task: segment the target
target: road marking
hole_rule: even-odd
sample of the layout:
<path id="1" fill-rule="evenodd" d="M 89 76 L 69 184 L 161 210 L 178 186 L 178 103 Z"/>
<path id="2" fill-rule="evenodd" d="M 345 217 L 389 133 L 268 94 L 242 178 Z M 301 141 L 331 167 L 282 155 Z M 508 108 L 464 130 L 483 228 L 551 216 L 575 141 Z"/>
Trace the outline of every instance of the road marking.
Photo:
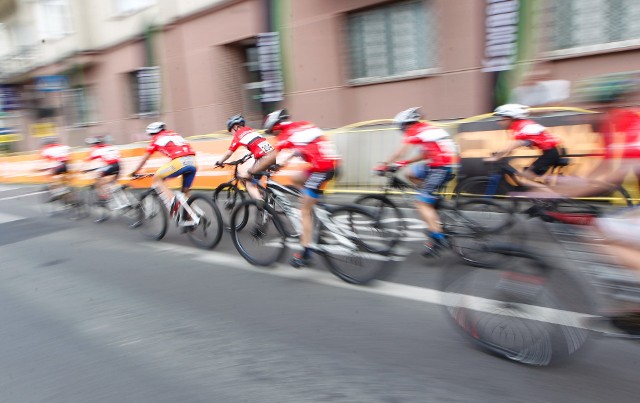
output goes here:
<path id="1" fill-rule="evenodd" d="M 10 214 L 4 213 L 0 213 L 0 224 L 6 223 L 19 220 L 26 218 L 27 217 L 18 216 Z"/>
<path id="2" fill-rule="evenodd" d="M 35 192 L 19 195 L 6 197 L 0 198 L 0 201 L 10 200 L 14 199 L 18 199 L 28 197 L 39 195 L 43 193 L 45 193 L 45 191 L 37 191 L 39 192 Z"/>
<path id="3" fill-rule="evenodd" d="M 166 251 L 185 254 L 197 261 L 280 277 L 368 293 L 404 299 L 443 306 L 462 307 L 476 311 L 494 313 L 499 311 L 502 316 L 520 317 L 555 324 L 585 329 L 598 330 L 587 325 L 586 320 L 596 316 L 581 313 L 518 303 L 510 303 L 510 309 L 505 309 L 504 304 L 500 301 L 463 294 L 449 293 L 433 289 L 382 281 L 375 281 L 367 286 L 361 286 L 349 284 L 337 278 L 328 272 L 316 270 L 297 270 L 287 265 L 277 264 L 272 267 L 261 268 L 248 263 L 240 256 L 214 251 L 202 252 L 189 247 L 148 242 L 143 245 L 161 251 Z"/>

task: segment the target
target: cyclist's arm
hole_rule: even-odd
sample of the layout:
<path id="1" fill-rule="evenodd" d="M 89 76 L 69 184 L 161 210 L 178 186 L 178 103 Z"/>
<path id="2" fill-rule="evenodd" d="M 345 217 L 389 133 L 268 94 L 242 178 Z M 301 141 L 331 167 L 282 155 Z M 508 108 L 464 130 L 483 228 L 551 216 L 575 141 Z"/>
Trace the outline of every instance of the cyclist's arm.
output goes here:
<path id="1" fill-rule="evenodd" d="M 400 147 L 393 153 L 391 157 L 387 159 L 383 164 L 388 165 L 398 160 L 406 154 L 410 149 L 410 148 L 414 145 L 409 143 L 405 143 Z M 422 159 L 421 157 L 420 160 Z"/>
<path id="2" fill-rule="evenodd" d="M 222 156 L 215 164 L 216 165 L 220 165 L 226 161 L 233 153 L 235 151 L 229 150 L 226 151 Z"/>
<path id="3" fill-rule="evenodd" d="M 145 164 L 150 157 L 151 157 L 152 153 L 147 152 L 137 167 L 132 173 L 132 175 L 135 175 Z"/>
<path id="4" fill-rule="evenodd" d="M 494 154 L 492 158 L 488 158 L 487 160 L 493 160 L 495 161 L 500 159 L 508 155 L 516 149 L 520 147 L 528 146 L 529 144 L 530 143 L 524 140 L 516 140 L 511 143 L 504 149 L 495 153 Z"/>

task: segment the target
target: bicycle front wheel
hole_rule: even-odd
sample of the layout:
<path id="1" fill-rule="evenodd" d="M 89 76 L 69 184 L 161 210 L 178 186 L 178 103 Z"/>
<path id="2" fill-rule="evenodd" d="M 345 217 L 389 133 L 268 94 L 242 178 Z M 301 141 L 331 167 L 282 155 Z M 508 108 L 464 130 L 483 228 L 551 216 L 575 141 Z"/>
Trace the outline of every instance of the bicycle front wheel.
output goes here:
<path id="1" fill-rule="evenodd" d="M 226 230 L 230 230 L 230 217 L 235 208 L 247 199 L 245 192 L 240 190 L 236 185 L 225 183 L 218 186 L 214 192 L 213 197 L 213 201 L 223 217 L 223 225 Z M 248 216 L 246 209 L 243 214 L 238 217 L 237 225 L 240 230 L 247 224 Z"/>
<path id="2" fill-rule="evenodd" d="M 589 312 L 591 307 L 586 293 L 575 292 L 579 284 L 560 270 L 555 270 L 544 261 L 528 254 L 514 255 L 503 254 L 502 270 L 471 269 L 454 264 L 444 269 L 443 288 L 445 292 L 443 303 L 455 327 L 482 349 L 498 356 L 527 365 L 544 366 L 562 361 L 577 353 L 588 341 L 588 331 L 582 328 L 580 315 L 572 312 Z M 574 287 L 570 296 L 564 296 L 561 291 Z"/>
<path id="3" fill-rule="evenodd" d="M 165 235 L 167 230 L 168 220 L 167 211 L 164 204 L 158 195 L 154 191 L 149 191 L 143 195 L 140 201 L 140 207 L 142 214 L 142 222 L 140 226 L 144 235 L 155 240 L 161 240 Z"/>
<path id="4" fill-rule="evenodd" d="M 187 202 L 190 207 L 199 217 L 198 225 L 187 228 L 187 234 L 192 243 L 201 248 L 206 249 L 212 249 L 218 244 L 222 236 L 223 228 L 222 216 L 216 205 L 210 200 L 203 195 L 197 194 L 190 197 Z M 190 219 L 188 216 L 186 220 Z"/>
<path id="5" fill-rule="evenodd" d="M 368 210 L 357 206 L 340 206 L 331 211 L 330 222 L 322 223 L 317 247 L 319 252 L 325 260 L 330 271 L 339 278 L 348 283 L 362 285 L 369 283 L 373 280 L 386 278 L 394 269 L 394 258 L 387 253 L 375 252 L 387 248 L 389 242 L 385 238 L 384 231 L 380 231 L 380 223 L 375 215 Z"/>
<path id="6" fill-rule="evenodd" d="M 237 250 L 249 263 L 259 266 L 269 266 L 282 259 L 286 250 L 286 234 L 276 212 L 268 205 L 261 201 L 251 199 L 239 204 L 232 213 L 230 222 L 231 238 Z M 238 224 L 246 219 L 246 225 L 242 226 Z"/>
<path id="7" fill-rule="evenodd" d="M 395 245 L 399 243 L 406 233 L 406 223 L 402 212 L 398 206 L 386 196 L 382 195 L 367 195 L 357 198 L 355 202 L 358 206 L 366 208 L 375 217 L 379 224 L 375 225 L 383 226 L 386 232 L 388 241 L 381 245 L 380 249 L 372 248 L 373 252 L 387 252 L 392 249 Z"/>

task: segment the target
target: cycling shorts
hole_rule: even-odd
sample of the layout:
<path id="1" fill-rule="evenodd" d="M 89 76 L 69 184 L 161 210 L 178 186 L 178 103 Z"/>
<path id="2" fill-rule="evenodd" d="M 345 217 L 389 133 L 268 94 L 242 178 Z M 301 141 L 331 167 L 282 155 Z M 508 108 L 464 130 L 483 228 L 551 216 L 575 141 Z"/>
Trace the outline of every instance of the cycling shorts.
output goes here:
<path id="1" fill-rule="evenodd" d="M 97 169 L 97 171 L 100 177 L 115 175 L 117 179 L 120 171 L 120 164 L 117 162 L 114 163 L 110 164 Z"/>
<path id="2" fill-rule="evenodd" d="M 452 167 L 446 166 L 430 167 L 424 164 L 420 164 L 413 168 L 413 172 L 414 176 L 422 180 L 422 185 L 419 187 L 416 199 L 421 202 L 434 205 L 437 204 L 441 197 L 436 193 L 453 178 L 453 171 Z"/>
<path id="3" fill-rule="evenodd" d="M 304 188 L 303 193 L 304 194 L 315 199 L 319 199 L 322 194 L 327 182 L 337 176 L 337 169 L 332 169 L 328 171 L 311 171 L 304 184 Z"/>
<path id="4" fill-rule="evenodd" d="M 558 148 L 554 147 L 543 151 L 542 155 L 536 159 L 528 169 L 538 176 L 544 175 L 549 169 L 557 165 L 560 161 L 561 155 Z"/>
<path id="5" fill-rule="evenodd" d="M 68 173 L 68 169 L 67 164 L 66 162 L 60 162 L 59 164 L 52 168 L 51 169 L 51 175 L 59 175 Z"/>
<path id="6" fill-rule="evenodd" d="M 182 156 L 174 159 L 170 162 L 161 167 L 156 171 L 155 176 L 163 179 L 174 178 L 182 175 L 183 180 L 182 189 L 188 189 L 192 186 L 197 170 L 195 162 L 195 156 Z"/>

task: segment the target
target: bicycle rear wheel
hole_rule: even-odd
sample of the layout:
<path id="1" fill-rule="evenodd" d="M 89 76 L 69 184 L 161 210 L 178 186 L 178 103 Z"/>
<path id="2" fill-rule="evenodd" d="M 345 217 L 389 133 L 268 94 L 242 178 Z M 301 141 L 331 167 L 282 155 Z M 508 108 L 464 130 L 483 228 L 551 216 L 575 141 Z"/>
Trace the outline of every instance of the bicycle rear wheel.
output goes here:
<path id="1" fill-rule="evenodd" d="M 199 222 L 197 226 L 188 228 L 187 234 L 192 243 L 201 248 L 206 249 L 212 249 L 218 244 L 222 236 L 223 228 L 222 216 L 216 205 L 202 194 L 191 195 L 187 202 L 190 207 L 199 215 Z"/>
<path id="2" fill-rule="evenodd" d="M 387 252 L 400 242 L 406 233 L 406 223 L 402 211 L 387 196 L 381 195 L 367 195 L 357 198 L 355 202 L 358 206 L 366 208 L 376 219 L 380 223 L 376 225 L 384 226 L 388 239 L 388 241 L 381 245 L 379 250 L 375 248 L 371 249 L 375 252 Z"/>
<path id="3" fill-rule="evenodd" d="M 250 199 L 238 205 L 231 214 L 230 226 L 231 230 L 231 238 L 237 250 L 249 263 L 259 266 L 269 266 L 282 259 L 286 250 L 286 234 L 276 212 L 262 201 Z M 246 219 L 246 225 L 238 225 Z"/>
<path id="4" fill-rule="evenodd" d="M 165 235 L 167 230 L 168 220 L 167 211 L 164 204 L 158 195 L 153 191 L 147 191 L 142 197 L 140 201 L 140 207 L 142 214 L 142 222 L 140 226 L 141 230 L 145 236 L 155 240 L 161 240 Z"/>
<path id="5" fill-rule="evenodd" d="M 454 199 L 458 202 L 464 202 L 470 199 L 484 198 L 489 199 L 500 204 L 514 212 L 518 210 L 518 199 L 509 196 L 510 188 L 501 180 L 496 189 L 494 194 L 487 194 L 487 192 L 490 187 L 491 179 L 485 176 L 467 178 L 458 183 L 454 190 Z"/>
<path id="6" fill-rule="evenodd" d="M 386 278 L 394 269 L 394 258 L 387 253 L 375 252 L 378 250 L 385 249 L 388 241 L 380 230 L 380 226 L 376 216 L 367 209 L 356 206 L 341 206 L 331 210 L 330 223 L 323 223 L 318 236 L 318 251 L 323 257 L 330 271 L 339 278 L 348 283 L 362 285 L 369 283 L 373 280 Z"/>
<path id="7" fill-rule="evenodd" d="M 218 186 L 214 192 L 212 200 L 220 212 L 223 218 L 223 225 L 226 230 L 230 230 L 230 217 L 235 208 L 247 199 L 246 192 L 240 190 L 236 185 L 225 183 Z M 242 229 L 247 223 L 248 217 L 248 212 L 245 210 L 243 214 L 238 217 L 237 225 L 238 229 Z"/>
<path id="8" fill-rule="evenodd" d="M 94 186 L 89 186 L 84 192 L 84 198 L 87 208 L 89 215 L 93 220 L 94 222 L 99 223 L 106 221 L 110 218 L 110 212 L 105 201 L 99 199 L 97 192 Z"/>
<path id="9" fill-rule="evenodd" d="M 586 294 L 580 296 L 568 295 L 561 299 L 555 290 L 553 268 L 544 261 L 530 254 L 510 255 L 503 255 L 502 270 L 469 269 L 454 263 L 444 270 L 443 288 L 445 292 L 443 303 L 455 327 L 477 346 L 485 351 L 510 360 L 529 365 L 546 366 L 566 359 L 579 351 L 588 340 L 588 331 L 581 327 L 580 316 L 571 311 L 583 312 L 587 311 Z M 569 286 L 579 288 L 576 283 L 565 277 L 561 290 L 567 290 Z M 506 252 L 498 248 L 497 253 Z"/>
<path id="10" fill-rule="evenodd" d="M 122 215 L 125 219 L 129 228 L 135 228 L 139 227 L 142 223 L 143 217 L 143 212 L 140 206 L 140 202 L 133 191 L 128 187 L 128 186 L 124 185 L 117 191 L 122 192 L 123 197 L 128 201 L 128 206 L 123 208 Z"/>
<path id="11" fill-rule="evenodd" d="M 464 218 L 474 231 L 485 234 L 490 234 L 497 233 L 509 228 L 514 224 L 515 220 L 512 209 L 496 201 L 479 198 L 467 199 L 460 200 L 456 203 L 455 208 L 460 215 Z"/>

